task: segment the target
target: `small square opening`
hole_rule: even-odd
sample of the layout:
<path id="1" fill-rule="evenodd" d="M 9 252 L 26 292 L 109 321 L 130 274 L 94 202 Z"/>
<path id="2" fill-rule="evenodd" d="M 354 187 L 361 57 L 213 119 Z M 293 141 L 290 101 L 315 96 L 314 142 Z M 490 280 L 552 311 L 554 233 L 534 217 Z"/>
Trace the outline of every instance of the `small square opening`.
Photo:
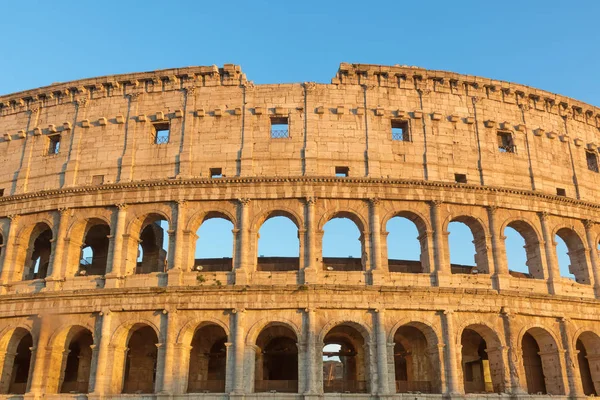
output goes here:
<path id="1" fill-rule="evenodd" d="M 348 177 L 349 175 L 349 167 L 343 166 L 336 166 L 335 169 L 335 176 L 338 177 Z"/>
<path id="2" fill-rule="evenodd" d="M 210 174 L 211 178 L 221 178 L 223 177 L 222 170 L 221 168 L 210 168 Z"/>
<path id="3" fill-rule="evenodd" d="M 391 133 L 393 141 L 409 141 L 409 128 L 408 121 L 402 120 L 391 120 Z"/>
<path id="4" fill-rule="evenodd" d="M 516 153 L 516 147 L 513 140 L 512 134 L 509 132 L 498 131 L 497 133 L 498 147 L 499 151 L 505 153 Z"/>
<path id="5" fill-rule="evenodd" d="M 458 174 L 456 173 L 454 174 L 455 178 L 455 182 L 458 183 L 467 183 L 467 175 L 465 174 Z"/>
<path id="6" fill-rule="evenodd" d="M 48 154 L 51 155 L 58 154 L 60 150 L 60 143 L 61 139 L 60 135 L 52 135 L 54 136 L 49 136 L 49 141 Z"/>
<path id="7" fill-rule="evenodd" d="M 566 190 L 563 188 L 557 188 L 556 191 L 557 196 L 566 196 Z"/>
<path id="8" fill-rule="evenodd" d="M 102 185 L 104 182 L 104 175 L 93 175 L 92 178 L 92 185 Z"/>
<path id="9" fill-rule="evenodd" d="M 586 151 L 586 159 L 588 170 L 598 173 L 599 171 L 598 161 L 596 153 L 590 151 Z"/>
<path id="10" fill-rule="evenodd" d="M 272 139 L 278 139 L 289 138 L 289 121 L 288 117 L 271 117 L 270 122 L 271 122 L 270 131 L 270 135 Z"/>
<path id="11" fill-rule="evenodd" d="M 165 144 L 169 143 L 170 137 L 170 125 L 167 121 L 167 123 L 162 123 L 154 124 L 154 143 L 157 144 Z"/>
<path id="12" fill-rule="evenodd" d="M 0 197 L 3 197 L 4 195 L 4 188 L 0 188 Z"/>

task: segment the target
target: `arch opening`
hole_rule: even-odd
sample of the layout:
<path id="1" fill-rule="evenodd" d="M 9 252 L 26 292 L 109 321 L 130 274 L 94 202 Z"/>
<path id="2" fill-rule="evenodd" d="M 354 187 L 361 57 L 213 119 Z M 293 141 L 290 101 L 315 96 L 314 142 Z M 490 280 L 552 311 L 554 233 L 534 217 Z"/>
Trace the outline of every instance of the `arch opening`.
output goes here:
<path id="1" fill-rule="evenodd" d="M 167 272 L 168 254 L 170 243 L 170 239 L 169 222 L 163 216 L 156 214 L 151 214 L 145 218 L 140 234 L 140 239 L 139 250 L 135 274 L 143 274 L 159 272 Z"/>
<path id="2" fill-rule="evenodd" d="M 399 393 L 418 392 L 425 393 L 440 393 L 439 380 L 439 372 L 434 368 L 439 365 L 437 352 L 434 349 L 434 343 L 429 343 L 428 339 L 425 335 L 419 328 L 408 325 L 403 325 L 395 332 L 394 339 L 394 357 L 396 392 Z"/>
<path id="3" fill-rule="evenodd" d="M 92 353 L 93 337 L 91 332 L 87 329 L 83 329 L 71 339 L 66 348 L 67 353 L 63 360 L 63 364 L 61 367 L 61 376 L 60 393 L 88 393 L 89 389 L 89 382 L 92 359 Z"/>
<path id="4" fill-rule="evenodd" d="M 298 357 L 297 336 L 293 330 L 287 326 L 277 324 L 268 326 L 261 331 L 256 341 L 255 372 L 255 392 L 269 392 L 273 391 L 287 393 L 298 393 Z"/>
<path id="5" fill-rule="evenodd" d="M 563 395 L 565 389 L 562 382 L 562 377 L 560 357 L 556 343 L 550 334 L 546 331 L 540 328 L 530 328 L 523 336 L 521 342 L 526 383 L 528 393 L 533 394 L 542 394 Z"/>
<path id="6" fill-rule="evenodd" d="M 51 257 L 52 247 L 52 230 L 46 223 L 38 223 L 31 234 L 29 242 L 28 252 L 29 256 L 26 262 L 23 273 L 23 280 L 43 279 L 47 277 L 49 265 Z"/>
<path id="7" fill-rule="evenodd" d="M 299 269 L 299 263 L 300 247 L 298 226 L 287 216 L 279 215 L 276 213 L 268 217 L 266 221 L 261 225 L 258 235 L 258 246 L 257 271 L 295 271 Z"/>
<path id="8" fill-rule="evenodd" d="M 503 366 L 501 350 L 488 348 L 488 343 L 482 335 L 478 331 L 482 327 L 471 327 L 464 330 L 461 335 L 461 364 L 462 368 L 464 389 L 465 393 L 503 393 Z"/>
<path id="9" fill-rule="evenodd" d="M 227 352 L 226 347 L 227 337 L 226 333 L 222 327 L 215 324 L 211 324 L 200 327 L 194 334 L 191 343 L 187 393 L 201 393 L 205 392 L 218 393 L 225 393 L 226 361 Z"/>
<path id="10" fill-rule="evenodd" d="M 556 248 L 556 252 L 561 276 L 574 280 L 578 283 L 585 284 L 590 284 L 590 279 L 585 248 L 583 242 L 574 230 L 567 228 L 562 228 L 557 231 L 555 236 Z"/>
<path id="11" fill-rule="evenodd" d="M 408 215 L 402 215 L 391 218 L 386 224 L 387 240 L 388 268 L 390 272 L 418 273 L 427 272 L 424 267 L 427 263 L 426 257 L 428 244 L 426 235 L 419 232 L 418 225 L 410 219 Z"/>
<path id="12" fill-rule="evenodd" d="M 448 245 L 450 257 L 451 271 L 454 274 L 489 274 L 489 269 L 487 259 L 487 246 L 485 232 L 479 223 L 472 217 L 461 216 L 454 219 L 448 224 Z"/>
<path id="13" fill-rule="evenodd" d="M 227 271 L 231 271 L 233 267 L 234 239 L 233 235 L 234 225 L 229 219 L 225 218 L 220 214 L 214 215 L 208 215 L 204 220 L 196 232 L 197 238 L 196 242 L 194 264 L 193 269 L 197 271 L 210 272 Z"/>
<path id="14" fill-rule="evenodd" d="M 107 266 L 109 245 L 110 227 L 104 223 L 92 225 L 87 231 L 84 240 L 79 263 L 79 275 L 105 275 Z"/>
<path id="15" fill-rule="evenodd" d="M 345 325 L 338 325 L 330 330 L 324 338 L 323 355 L 323 389 L 325 393 L 367 393 L 368 389 L 368 381 L 366 364 L 368 361 L 366 357 L 365 344 L 365 339 L 357 329 L 352 326 L 343 324 Z"/>
<path id="16" fill-rule="evenodd" d="M 585 395 L 590 396 L 597 396 L 600 391 L 600 337 L 594 333 L 589 331 L 581 334 L 578 338 L 576 342 L 577 360 L 580 372 L 582 387 Z"/>
<path id="17" fill-rule="evenodd" d="M 157 357 L 157 350 L 158 339 L 154 329 L 146 325 L 142 325 L 133 331 L 130 336 L 128 341 L 123 384 L 123 393 L 153 393 L 155 388 Z"/>
<path id="18" fill-rule="evenodd" d="M 31 350 L 33 346 L 33 340 L 31 334 L 26 329 L 18 328 L 13 333 L 6 349 L 6 353 L 2 370 L 2 379 L 0 383 L 1 394 L 23 394 L 27 391 L 30 381 L 31 359 L 32 355 Z"/>
<path id="19" fill-rule="evenodd" d="M 510 275 L 516 277 L 523 278 L 544 279 L 544 273 L 542 263 L 542 254 L 538 237 L 534 229 L 527 223 L 523 221 L 513 221 L 508 224 L 504 230 L 506 255 Z"/>
<path id="20" fill-rule="evenodd" d="M 331 218 L 323 227 L 322 254 L 323 264 L 323 268 L 328 271 L 363 271 L 366 266 L 364 235 L 361 232 L 360 225 L 355 216 L 345 213 L 338 213 Z"/>

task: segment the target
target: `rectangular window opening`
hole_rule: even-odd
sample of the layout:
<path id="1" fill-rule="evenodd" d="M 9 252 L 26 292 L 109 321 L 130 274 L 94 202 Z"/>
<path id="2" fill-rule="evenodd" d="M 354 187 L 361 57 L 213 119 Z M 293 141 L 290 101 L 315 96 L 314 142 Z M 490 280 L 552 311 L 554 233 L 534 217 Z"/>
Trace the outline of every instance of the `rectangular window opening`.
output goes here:
<path id="1" fill-rule="evenodd" d="M 220 168 L 210 168 L 210 174 L 211 178 L 220 178 L 224 177 L 222 173 L 222 169 Z"/>
<path id="2" fill-rule="evenodd" d="M 162 123 L 154 124 L 154 131 L 155 141 L 154 139 L 155 144 L 165 144 L 169 143 L 170 137 L 170 125 L 167 121 L 167 123 Z"/>
<path id="3" fill-rule="evenodd" d="M 589 170 L 598 173 L 599 171 L 598 161 L 596 153 L 590 151 L 586 151 L 586 156 L 587 166 Z"/>
<path id="4" fill-rule="evenodd" d="M 270 137 L 273 139 L 278 139 L 289 138 L 289 121 L 288 117 L 271 117 L 270 122 L 271 122 L 270 133 Z"/>
<path id="5" fill-rule="evenodd" d="M 104 175 L 93 175 L 92 178 L 92 185 L 102 185 L 104 182 Z"/>
<path id="6" fill-rule="evenodd" d="M 3 197 L 4 195 L 4 188 L 0 188 L 0 197 Z"/>
<path id="7" fill-rule="evenodd" d="M 61 139 L 60 135 L 52 135 L 54 136 L 49 136 L 49 141 L 48 154 L 51 155 L 58 154 L 60 150 L 60 143 Z"/>
<path id="8" fill-rule="evenodd" d="M 513 140 L 512 134 L 509 132 L 498 131 L 497 133 L 498 147 L 499 151 L 503 153 L 516 153 L 516 147 Z"/>
<path id="9" fill-rule="evenodd" d="M 336 166 L 335 169 L 335 176 L 338 177 L 348 177 L 349 175 L 349 167 L 341 166 Z"/>
<path id="10" fill-rule="evenodd" d="M 455 182 L 458 183 L 467 183 L 467 175 L 465 174 L 455 174 Z"/>
<path id="11" fill-rule="evenodd" d="M 563 188 L 557 188 L 556 190 L 557 196 L 566 196 L 566 190 Z"/>
<path id="12" fill-rule="evenodd" d="M 391 132 L 393 141 L 410 141 L 409 132 L 409 128 L 408 121 L 402 120 L 391 120 Z"/>

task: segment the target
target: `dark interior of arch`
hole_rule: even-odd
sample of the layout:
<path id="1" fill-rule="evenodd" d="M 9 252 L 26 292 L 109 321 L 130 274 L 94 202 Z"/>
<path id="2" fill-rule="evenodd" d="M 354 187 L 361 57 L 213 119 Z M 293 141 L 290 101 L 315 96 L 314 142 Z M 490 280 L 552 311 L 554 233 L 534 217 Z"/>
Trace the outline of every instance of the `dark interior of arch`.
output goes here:
<path id="1" fill-rule="evenodd" d="M 106 270 L 108 255 L 110 228 L 107 224 L 96 224 L 88 229 L 83 243 L 82 256 L 80 260 L 80 271 L 85 271 L 85 275 L 104 275 Z M 86 256 L 87 251 L 84 250 L 88 248 L 92 256 Z"/>
<path id="2" fill-rule="evenodd" d="M 288 327 L 280 325 L 271 325 L 264 329 L 259 335 L 257 339 L 256 344 L 259 349 L 256 354 L 255 371 L 255 392 L 269 392 L 274 390 L 278 392 L 296 393 L 298 390 L 298 351 L 296 334 Z"/>
<path id="3" fill-rule="evenodd" d="M 525 377 L 527 385 L 527 393 L 534 394 L 540 393 L 545 394 L 547 393 L 546 389 L 545 378 L 542 364 L 542 360 L 539 354 L 540 348 L 534 337 L 529 333 L 525 333 L 522 340 L 523 363 L 525 371 Z"/>
<path id="4" fill-rule="evenodd" d="M 4 366 L 10 368 L 10 370 L 8 389 L 7 393 L 12 394 L 23 394 L 26 392 L 29 381 L 29 377 L 31 362 L 31 349 L 33 345 L 32 337 L 30 333 L 26 333 L 20 340 L 13 351 L 16 351 L 11 365 L 8 363 Z"/>
<path id="5" fill-rule="evenodd" d="M 465 393 L 491 393 L 495 392 L 493 383 L 489 357 L 487 351 L 487 343 L 481 335 L 472 329 L 465 329 L 461 336 L 462 354 L 461 361 L 463 372 L 463 380 Z"/>
<path id="6" fill-rule="evenodd" d="M 594 382 L 593 371 L 596 376 L 600 375 L 600 371 L 592 369 L 589 362 L 587 349 L 584 343 L 581 339 L 578 339 L 576 343 L 577 359 L 580 372 L 582 387 L 585 395 L 590 396 L 597 396 L 598 394 Z M 596 349 L 596 353 L 600 353 L 600 349 Z"/>
<path id="7" fill-rule="evenodd" d="M 35 237 L 30 246 L 31 257 L 28 261 L 28 264 L 24 271 L 24 280 L 41 279 L 46 278 L 48 271 L 49 264 L 51 256 L 52 244 L 51 242 L 52 238 L 52 230 L 43 223 L 43 227 L 40 227 L 41 231 Z"/>
<path id="8" fill-rule="evenodd" d="M 257 270 L 277 272 L 286 271 L 297 271 L 299 268 L 299 259 L 300 255 L 299 242 L 299 232 L 297 226 L 290 217 L 284 213 L 273 213 L 261 226 L 259 230 L 257 262 Z"/>
<path id="9" fill-rule="evenodd" d="M 195 246 L 194 269 L 199 272 L 218 272 L 231 271 L 233 267 L 234 237 L 233 231 L 234 227 L 233 223 L 224 214 L 214 212 L 206 215 L 201 225 L 196 232 L 197 238 Z"/>
<path id="10" fill-rule="evenodd" d="M 366 393 L 368 389 L 365 366 L 364 339 L 362 335 L 354 327 L 347 325 L 338 325 L 329 331 L 324 339 L 324 345 L 323 356 L 330 359 L 323 361 L 323 390 L 327 393 L 343 393 L 347 392 L 356 393 Z M 329 346 L 333 350 L 326 350 Z"/>
<path id="11" fill-rule="evenodd" d="M 439 393 L 439 384 L 434 377 L 433 366 L 438 364 L 432 362 L 433 353 L 429 350 L 429 344 L 426 337 L 418 328 L 411 326 L 402 326 L 396 332 L 394 336 L 394 360 L 395 370 L 396 392 L 401 393 L 413 392 L 430 393 Z"/>
<path id="12" fill-rule="evenodd" d="M 217 325 L 211 324 L 200 328 L 195 333 L 192 339 L 191 344 L 188 381 L 188 387 L 187 391 L 190 393 L 199 393 L 206 392 L 221 393 L 225 393 L 226 355 L 227 355 L 225 343 L 227 342 L 227 336 L 223 328 Z"/>
<path id="13" fill-rule="evenodd" d="M 92 351 L 93 339 L 92 334 L 89 330 L 85 329 L 76 334 L 71 340 L 67 347 L 68 352 L 67 356 L 66 364 L 64 364 L 63 378 L 60 387 L 60 393 L 88 393 L 90 372 L 92 359 Z"/>
<path id="14" fill-rule="evenodd" d="M 148 326 L 144 326 L 135 330 L 131 335 L 128 342 L 128 350 L 126 358 L 124 378 L 123 393 L 153 393 L 155 385 L 157 356 L 157 346 L 158 340 L 155 330 Z"/>
<path id="15" fill-rule="evenodd" d="M 145 220 L 140 234 L 141 260 L 137 262 L 136 274 L 143 274 L 157 272 L 162 272 L 166 271 L 167 256 L 168 246 L 164 246 L 165 240 L 168 236 L 168 234 L 163 226 L 168 226 L 168 222 L 163 218 L 159 216 L 149 216 Z"/>

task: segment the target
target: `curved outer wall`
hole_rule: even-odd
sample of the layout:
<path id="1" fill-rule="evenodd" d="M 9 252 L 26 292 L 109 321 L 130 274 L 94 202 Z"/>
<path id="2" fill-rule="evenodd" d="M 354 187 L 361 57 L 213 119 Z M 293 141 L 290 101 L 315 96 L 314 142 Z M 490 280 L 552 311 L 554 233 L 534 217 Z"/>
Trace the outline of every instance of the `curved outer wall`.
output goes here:
<path id="1" fill-rule="evenodd" d="M 57 393 L 64 378 L 69 342 L 80 329 L 91 331 L 93 342 L 89 369 L 89 398 L 120 398 L 131 333 L 144 324 L 156 332 L 157 351 L 153 389 L 159 398 L 281 398 L 282 393 L 257 393 L 255 357 L 261 354 L 259 332 L 272 324 L 288 327 L 298 342 L 298 393 L 285 398 L 313 398 L 323 395 L 321 349 L 328 331 L 338 325 L 351 327 L 363 337 L 365 394 L 341 395 L 350 398 L 379 398 L 396 393 L 394 342 L 399 327 L 413 326 L 426 336 L 438 392 L 457 399 L 466 395 L 462 338 L 466 328 L 485 338 L 495 391 L 525 399 L 527 388 L 522 345 L 527 332 L 540 345 L 546 392 L 562 398 L 581 397 L 587 389 L 578 362 L 578 343 L 585 343 L 594 386 L 600 391 L 600 296 L 598 175 L 588 163 L 598 153 L 600 110 L 590 105 L 521 85 L 419 68 L 342 64 L 331 84 L 253 85 L 237 66 L 195 67 L 82 80 L 0 97 L 0 188 L 4 191 L 0 201 L 0 367 L 5 381 L 10 374 L 19 332 L 31 332 L 33 343 L 26 397 L 65 398 L 77 395 Z M 227 335 L 225 394 L 188 394 L 191 340 L 197 328 L 210 324 L 220 327 Z M 299 228 L 300 250 L 297 270 L 266 272 L 257 267 L 257 234 L 262 223 L 272 215 L 288 215 Z M 195 233 L 205 218 L 224 216 L 234 224 L 234 252 L 231 272 L 193 272 Z M 321 252 L 324 224 L 336 216 L 349 216 L 360 228 L 363 256 L 357 271 L 327 270 Z M 399 214 L 417 223 L 422 252 L 419 273 L 393 272 L 388 266 L 386 222 Z M 163 272 L 136 274 L 137 248 L 147 215 L 159 214 L 169 222 L 170 245 Z M 106 273 L 89 277 L 78 272 L 80 251 L 88 227 L 99 220 L 109 227 Z M 466 222 L 474 234 L 478 273 L 455 273 L 450 264 L 447 227 L 451 221 Z M 516 227 L 527 240 L 531 278 L 509 273 L 503 237 L 506 226 Z M 43 221 L 51 230 L 49 270 L 45 279 L 27 279 L 24 269 Z M 560 276 L 553 240 L 557 233 L 568 243 L 575 281 Z M 270 137 L 271 118 L 288 118 L 290 137 L 275 139 Z M 169 123 L 169 143 L 155 144 L 155 127 Z M 392 140 L 391 124 L 400 124 L 409 131 L 408 140 Z M 499 133 L 510 137 L 509 150 L 499 151 Z M 49 155 L 49 146 L 60 136 L 60 149 Z M 335 177 L 336 167 L 347 168 L 348 178 Z M 211 169 L 220 169 L 224 177 L 211 179 Z"/>

